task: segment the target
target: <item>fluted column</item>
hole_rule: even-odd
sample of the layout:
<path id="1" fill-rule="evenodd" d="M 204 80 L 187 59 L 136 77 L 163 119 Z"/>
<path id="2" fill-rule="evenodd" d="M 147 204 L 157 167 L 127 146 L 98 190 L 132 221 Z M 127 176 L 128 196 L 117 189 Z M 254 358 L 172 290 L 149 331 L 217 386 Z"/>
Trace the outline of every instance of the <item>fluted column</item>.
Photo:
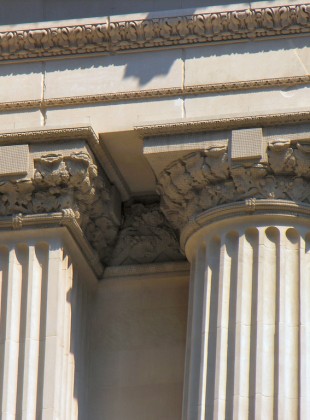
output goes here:
<path id="1" fill-rule="evenodd" d="M 194 229 L 194 233 L 187 235 L 185 250 L 192 266 L 191 277 L 183 416 L 183 420 L 263 420 L 267 419 L 282 420 L 310 419 L 310 313 L 309 309 L 310 295 L 310 218 L 280 215 L 255 215 L 229 218 L 226 213 L 225 221 L 211 222 Z"/>
<path id="2" fill-rule="evenodd" d="M 89 284 L 90 277 L 94 277 L 86 267 L 82 257 L 77 260 L 77 248 L 71 249 L 61 234 L 64 228 L 59 228 L 55 235 L 51 229 L 41 232 L 34 229 L 29 232 L 0 232 L 0 294 L 1 298 L 0 341 L 0 417 L 4 420 L 22 419 L 69 420 L 81 418 L 86 391 L 86 362 L 85 358 L 87 342 L 85 335 L 86 330 L 88 297 L 91 290 Z"/>

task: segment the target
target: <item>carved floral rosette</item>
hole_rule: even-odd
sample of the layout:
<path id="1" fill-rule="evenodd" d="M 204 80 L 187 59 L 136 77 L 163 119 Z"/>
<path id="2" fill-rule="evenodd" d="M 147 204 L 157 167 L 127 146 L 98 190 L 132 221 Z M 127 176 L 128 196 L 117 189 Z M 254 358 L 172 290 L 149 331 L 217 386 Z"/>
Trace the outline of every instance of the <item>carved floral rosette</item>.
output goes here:
<path id="1" fill-rule="evenodd" d="M 246 200 L 250 204 L 259 199 L 276 199 L 288 200 L 299 203 L 310 203 L 310 143 L 297 142 L 293 143 L 285 140 L 279 140 L 268 144 L 268 161 L 264 162 L 257 159 L 236 162 L 232 162 L 228 155 L 227 146 L 214 146 L 202 151 L 192 153 L 173 163 L 161 173 L 158 179 L 158 191 L 161 196 L 161 208 L 167 219 L 175 229 L 182 230 L 186 223 L 202 212 L 216 206 Z"/>

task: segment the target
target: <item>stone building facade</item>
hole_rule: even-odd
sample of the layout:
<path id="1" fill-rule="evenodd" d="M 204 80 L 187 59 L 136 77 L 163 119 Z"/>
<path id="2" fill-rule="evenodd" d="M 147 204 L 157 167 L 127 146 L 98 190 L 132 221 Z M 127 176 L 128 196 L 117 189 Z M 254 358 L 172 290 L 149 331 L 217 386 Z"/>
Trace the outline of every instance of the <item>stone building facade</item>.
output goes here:
<path id="1" fill-rule="evenodd" d="M 0 5 L 0 413 L 3 420 L 253 420 L 308 420 L 310 416 L 310 42 L 310 3 L 282 0 L 246 3 L 187 1 L 85 1 L 13 0 Z"/>

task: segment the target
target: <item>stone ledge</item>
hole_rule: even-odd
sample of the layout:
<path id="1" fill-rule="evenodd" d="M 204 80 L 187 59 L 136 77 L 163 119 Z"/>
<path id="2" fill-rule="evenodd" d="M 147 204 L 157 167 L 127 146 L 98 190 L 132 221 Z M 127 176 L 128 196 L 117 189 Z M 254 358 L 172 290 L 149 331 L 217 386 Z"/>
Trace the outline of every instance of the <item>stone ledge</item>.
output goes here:
<path id="1" fill-rule="evenodd" d="M 173 275 L 184 274 L 189 274 L 190 269 L 188 261 L 179 261 L 177 262 L 154 263 L 152 264 L 138 264 L 122 266 L 111 266 L 106 268 L 103 276 L 103 280 L 107 279 L 124 277 L 127 278 L 130 276 L 143 276 L 143 278 L 147 275 L 152 275 L 156 274 L 161 276 L 165 274 Z"/>

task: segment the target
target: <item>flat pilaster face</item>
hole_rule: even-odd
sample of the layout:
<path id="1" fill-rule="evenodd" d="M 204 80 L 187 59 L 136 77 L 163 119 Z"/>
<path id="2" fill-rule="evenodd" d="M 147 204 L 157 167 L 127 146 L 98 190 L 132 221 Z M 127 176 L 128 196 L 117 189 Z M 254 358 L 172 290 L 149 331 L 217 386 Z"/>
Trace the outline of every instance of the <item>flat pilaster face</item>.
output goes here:
<path id="1" fill-rule="evenodd" d="M 1 307 L 0 338 L 0 367 L 1 381 L 0 404 L 1 419 L 8 420 L 20 418 L 27 419 L 41 418 L 45 420 L 64 419 L 78 419 L 85 409 L 86 381 L 86 368 L 85 351 L 87 344 L 86 336 L 89 288 L 83 276 L 83 270 L 79 269 L 79 264 L 75 264 L 63 238 L 51 234 L 49 238 L 44 234 L 37 236 L 33 231 L 25 235 L 20 232 L 11 232 L 9 240 L 6 232 L 0 232 L 0 285 Z"/>
<path id="2" fill-rule="evenodd" d="M 298 221 L 293 217 L 285 218 L 273 215 L 226 219 L 225 223 L 216 222 L 200 229 L 199 240 L 191 237 L 189 247 L 195 246 L 195 250 L 191 255 L 192 261 L 191 288 L 189 308 L 188 343 L 184 392 L 183 420 L 243 419 L 309 419 L 309 407 L 309 328 L 310 322 L 308 306 L 309 294 L 309 252 L 310 228 L 308 219 Z"/>

